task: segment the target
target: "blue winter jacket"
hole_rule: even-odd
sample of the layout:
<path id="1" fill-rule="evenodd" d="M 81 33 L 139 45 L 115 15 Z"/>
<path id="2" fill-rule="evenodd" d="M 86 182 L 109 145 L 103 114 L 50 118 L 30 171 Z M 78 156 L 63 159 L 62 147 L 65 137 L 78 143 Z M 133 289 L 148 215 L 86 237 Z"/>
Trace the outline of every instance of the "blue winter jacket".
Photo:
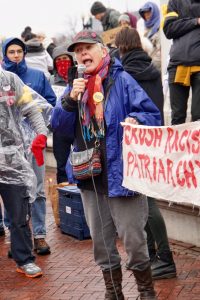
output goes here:
<path id="1" fill-rule="evenodd" d="M 123 70 L 121 63 L 117 59 L 111 68 L 109 76 L 111 76 L 114 81 L 111 87 L 106 100 L 105 99 L 104 116 L 106 127 L 106 146 L 107 166 L 108 188 L 108 196 L 110 197 L 129 196 L 134 194 L 134 192 L 127 189 L 122 186 L 123 174 L 122 145 L 123 129 L 119 122 L 124 121 L 126 117 L 135 117 L 141 124 L 158 126 L 161 124 L 161 120 L 159 111 L 145 92 L 129 74 Z M 72 138 L 75 131 L 75 122 L 78 121 L 78 112 L 71 112 L 67 111 L 62 108 L 61 100 L 59 100 L 53 110 L 51 125 L 54 130 L 58 130 Z M 65 93 L 69 93 L 69 86 L 65 92 Z"/>
<path id="2" fill-rule="evenodd" d="M 12 62 L 7 58 L 6 53 L 6 49 L 8 44 L 14 40 L 18 40 L 15 38 L 7 38 L 2 45 L 3 59 L 2 67 L 6 70 L 14 73 L 17 74 L 24 83 L 25 84 L 30 87 L 44 98 L 48 101 L 47 102 L 53 106 L 55 106 L 56 102 L 56 96 L 50 84 L 42 71 L 28 67 L 24 59 L 19 63 Z M 26 49 L 26 47 L 24 43 L 24 48 Z"/>

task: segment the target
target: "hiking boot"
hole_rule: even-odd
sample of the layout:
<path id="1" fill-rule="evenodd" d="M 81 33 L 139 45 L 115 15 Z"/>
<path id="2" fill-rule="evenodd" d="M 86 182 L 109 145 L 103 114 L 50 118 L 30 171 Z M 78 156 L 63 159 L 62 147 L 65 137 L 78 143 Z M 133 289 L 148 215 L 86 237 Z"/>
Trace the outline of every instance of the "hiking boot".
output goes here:
<path id="1" fill-rule="evenodd" d="M 34 252 L 35 250 L 37 254 L 40 255 L 46 255 L 51 253 L 50 248 L 50 247 L 47 243 L 44 238 L 40 238 L 36 239 L 34 237 Z"/>
<path id="2" fill-rule="evenodd" d="M 118 269 L 110 270 L 106 270 L 102 271 L 105 284 L 106 287 L 105 300 L 124 300 L 124 296 L 122 290 L 122 272 L 121 267 L 116 268 Z"/>
<path id="3" fill-rule="evenodd" d="M 152 279 L 151 270 L 150 262 L 146 268 L 147 269 L 141 270 L 133 270 L 133 273 L 135 277 L 137 285 L 138 290 L 140 294 L 138 298 L 136 299 L 145 300 L 157 300 L 156 292 L 155 292 L 153 283 Z"/>
<path id="4" fill-rule="evenodd" d="M 43 275 L 42 270 L 34 263 L 30 263 L 20 266 L 17 267 L 16 271 L 25 275 L 26 277 L 33 278 L 39 277 Z"/>
<path id="5" fill-rule="evenodd" d="M 0 227 L 0 236 L 5 236 L 5 231 L 3 227 Z"/>
<path id="6" fill-rule="evenodd" d="M 169 250 L 169 252 L 162 254 L 162 256 L 157 254 L 154 260 L 151 265 L 152 277 L 154 280 L 159 279 L 167 279 L 176 277 L 176 268 L 172 255 L 172 254 Z"/>

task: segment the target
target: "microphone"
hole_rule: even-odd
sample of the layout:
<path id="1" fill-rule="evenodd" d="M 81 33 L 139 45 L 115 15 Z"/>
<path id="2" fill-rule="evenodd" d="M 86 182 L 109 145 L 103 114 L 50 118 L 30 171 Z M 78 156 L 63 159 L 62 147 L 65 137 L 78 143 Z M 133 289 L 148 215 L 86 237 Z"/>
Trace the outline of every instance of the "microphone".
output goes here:
<path id="1" fill-rule="evenodd" d="M 86 70 L 86 66 L 84 64 L 80 64 L 79 66 L 78 64 L 77 70 L 78 74 L 78 78 L 83 78 L 85 70 Z"/>
<path id="2" fill-rule="evenodd" d="M 80 64 L 79 66 L 78 64 L 77 70 L 78 74 L 78 78 L 83 78 L 84 77 L 84 73 L 86 69 L 86 66 L 84 64 Z M 81 92 L 78 96 L 78 101 L 80 101 L 82 97 L 82 93 Z"/>

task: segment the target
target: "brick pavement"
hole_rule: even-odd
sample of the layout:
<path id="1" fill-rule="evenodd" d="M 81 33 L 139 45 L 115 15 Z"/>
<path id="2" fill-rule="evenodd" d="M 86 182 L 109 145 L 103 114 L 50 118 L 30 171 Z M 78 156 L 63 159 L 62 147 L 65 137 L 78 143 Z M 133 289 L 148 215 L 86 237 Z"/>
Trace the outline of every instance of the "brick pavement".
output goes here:
<path id="1" fill-rule="evenodd" d="M 41 257 L 37 255 L 37 262 L 42 268 L 44 272 L 44 276 L 40 278 L 34 279 L 25 278 L 24 276 L 15 272 L 15 264 L 12 259 L 7 259 L 7 251 L 9 248 L 9 233 L 7 232 L 5 238 L 0 236 L 0 300 L 63 300 L 89 300 L 104 299 L 104 285 L 101 273 L 99 269 L 93 261 L 92 246 L 91 240 L 80 241 L 70 236 L 61 233 L 59 228 L 55 225 L 50 203 L 48 200 L 47 225 L 48 233 L 47 238 L 52 250 L 51 255 Z M 173 241 L 171 241 L 171 247 L 173 251 L 177 268 L 178 276 L 176 279 L 161 280 L 155 282 L 155 286 L 159 300 L 173 300 L 177 299 L 186 300 L 200 300 L 200 249 L 189 244 Z M 122 256 L 123 274 L 123 288 L 125 296 L 127 300 L 132 300 L 136 299 L 138 294 L 135 282 L 131 272 L 125 269 L 125 264 L 126 256 L 120 241 L 119 244 L 119 249 Z M 54 171 L 48 169 L 47 178 L 51 177 L 53 182 L 55 182 L 55 176 Z"/>

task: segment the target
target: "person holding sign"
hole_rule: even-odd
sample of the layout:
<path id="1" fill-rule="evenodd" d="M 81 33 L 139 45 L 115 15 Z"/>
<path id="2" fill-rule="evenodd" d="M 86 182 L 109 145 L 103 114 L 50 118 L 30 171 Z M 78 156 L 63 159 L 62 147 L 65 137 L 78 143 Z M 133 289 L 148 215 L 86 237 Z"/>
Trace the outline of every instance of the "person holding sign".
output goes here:
<path id="1" fill-rule="evenodd" d="M 144 228 L 148 217 L 148 208 L 146 196 L 122 187 L 123 175 L 122 144 L 123 129 L 120 122 L 124 121 L 149 125 L 160 125 L 160 113 L 156 107 L 144 91 L 130 75 L 124 71 L 120 62 L 111 58 L 101 38 L 94 31 L 81 31 L 74 38 L 72 44 L 68 47 L 68 51 L 74 51 L 79 66 L 83 66 L 85 70 L 82 78 L 75 78 L 72 85 L 67 87 L 65 94 L 57 104 L 53 111 L 51 124 L 54 129 L 60 131 L 64 127 L 67 134 L 74 133 L 74 144 L 77 152 L 81 158 L 85 152 L 87 156 L 95 146 L 99 148 L 101 163 L 101 170 L 96 177 L 93 172 L 86 178 L 78 181 L 78 187 L 80 188 L 86 217 L 93 243 L 95 260 L 102 270 L 106 288 L 105 299 L 116 299 L 123 300 L 121 259 L 116 244 L 116 231 L 124 244 L 128 257 L 128 265 L 135 277 L 140 295 L 140 299 L 157 300 L 153 285 L 147 246 L 146 235 Z"/>
<path id="2" fill-rule="evenodd" d="M 140 85 L 146 92 L 159 109 L 162 117 L 162 125 L 164 122 L 163 107 L 164 101 L 160 71 L 156 68 L 152 62 L 152 60 L 142 48 L 141 40 L 138 31 L 132 28 L 124 28 L 116 35 L 115 43 L 119 50 L 120 55 L 123 67 Z M 170 250 L 165 223 L 155 199 L 151 197 L 147 197 L 149 209 L 149 215 L 146 227 L 149 253 L 152 264 L 152 275 L 153 279 L 170 278 L 176 276 L 176 269 L 172 254 Z M 156 242 L 157 249 L 155 246 Z"/>

